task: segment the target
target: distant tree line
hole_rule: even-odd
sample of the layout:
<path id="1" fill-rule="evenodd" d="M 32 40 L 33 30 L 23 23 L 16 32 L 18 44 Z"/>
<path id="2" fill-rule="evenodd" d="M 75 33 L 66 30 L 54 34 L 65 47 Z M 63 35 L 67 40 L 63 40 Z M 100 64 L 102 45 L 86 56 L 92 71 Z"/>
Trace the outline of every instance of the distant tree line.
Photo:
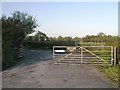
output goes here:
<path id="1" fill-rule="evenodd" d="M 96 35 L 87 35 L 84 37 L 77 37 L 73 38 L 69 36 L 67 37 L 57 36 L 59 37 L 48 37 L 44 34 L 40 32 L 39 32 L 34 36 L 28 36 L 25 40 L 25 42 L 28 48 L 30 46 L 32 47 L 33 45 L 33 48 L 39 48 L 43 49 L 42 48 L 44 49 L 46 46 L 46 48 L 50 48 L 50 50 L 53 46 L 58 45 L 64 45 L 71 46 L 75 46 L 75 42 L 80 42 L 81 45 L 83 41 L 84 42 L 88 43 L 87 46 L 89 43 L 87 42 L 92 42 L 92 45 L 96 45 L 97 42 L 97 45 L 101 45 L 101 43 L 104 43 L 104 45 L 112 46 L 116 46 L 117 48 L 118 42 L 118 36 L 107 35 L 102 32 L 101 32 Z M 35 43 L 35 47 L 34 45 Z"/>
<path id="2" fill-rule="evenodd" d="M 75 44 L 75 43 L 72 39 L 71 37 L 60 38 L 61 36 L 57 38 L 48 37 L 44 34 L 40 32 L 39 34 L 39 32 L 34 36 L 29 36 L 25 38 L 24 42 L 23 46 L 24 44 L 24 47 L 31 49 L 51 49 L 54 47 L 52 46 L 57 46 L 61 45 L 64 46 L 62 45 L 70 46 L 74 46 Z"/>
<path id="3" fill-rule="evenodd" d="M 86 35 L 86 37 L 83 37 L 82 40 L 84 42 L 92 42 L 105 43 L 105 45 L 113 46 L 117 46 L 118 44 L 118 36 L 107 35 L 103 34 L 105 35 L 100 35 L 100 33 L 97 35 L 93 35 L 89 36 L 91 35 Z"/>

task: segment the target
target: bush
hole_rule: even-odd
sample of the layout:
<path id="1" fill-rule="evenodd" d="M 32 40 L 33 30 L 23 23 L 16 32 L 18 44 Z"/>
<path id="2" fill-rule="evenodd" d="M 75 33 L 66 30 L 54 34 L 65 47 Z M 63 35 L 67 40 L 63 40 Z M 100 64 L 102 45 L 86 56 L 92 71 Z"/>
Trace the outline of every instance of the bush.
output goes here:
<path id="1" fill-rule="evenodd" d="M 59 42 L 61 41 L 49 41 L 47 42 L 24 42 L 24 44 L 22 44 L 26 47 L 24 48 L 33 49 L 52 49 L 54 45 L 55 46 L 74 46 L 74 41 L 68 41 L 70 42 L 63 41 Z"/>
<path id="2" fill-rule="evenodd" d="M 17 56 L 18 56 L 19 52 L 20 51 L 16 49 L 6 48 L 8 49 L 3 48 L 2 53 L 2 70 L 8 69 L 8 68 L 12 66 L 17 62 L 19 61 L 17 60 L 19 60 Z"/>

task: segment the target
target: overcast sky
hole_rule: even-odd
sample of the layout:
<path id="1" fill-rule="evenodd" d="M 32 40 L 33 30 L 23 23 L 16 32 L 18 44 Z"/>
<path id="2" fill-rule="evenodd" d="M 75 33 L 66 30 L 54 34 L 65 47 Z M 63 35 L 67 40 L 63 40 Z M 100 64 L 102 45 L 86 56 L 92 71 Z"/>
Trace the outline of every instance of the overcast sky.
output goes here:
<path id="1" fill-rule="evenodd" d="M 22 2 L 24 3 L 18 2 L 6 2 L 2 3 L 2 14 L 4 14 L 8 16 L 10 16 L 10 13 L 15 11 L 26 12 L 31 15 L 35 17 L 36 17 L 37 20 L 39 25 L 42 25 L 35 30 L 39 30 L 43 32 L 48 36 L 50 37 L 61 36 L 69 36 L 74 37 L 79 36 L 77 37 L 82 37 L 86 35 L 95 35 L 99 33 L 99 32 L 103 32 L 108 35 L 117 35 L 118 33 L 118 3 L 116 2 Z"/>

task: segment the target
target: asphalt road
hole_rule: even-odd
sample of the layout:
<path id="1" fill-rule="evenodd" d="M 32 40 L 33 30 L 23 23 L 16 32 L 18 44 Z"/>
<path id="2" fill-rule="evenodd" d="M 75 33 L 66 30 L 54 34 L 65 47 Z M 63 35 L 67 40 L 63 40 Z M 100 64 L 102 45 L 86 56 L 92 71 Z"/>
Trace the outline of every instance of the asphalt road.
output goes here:
<path id="1" fill-rule="evenodd" d="M 13 67 L 12 68 L 20 67 L 29 65 L 42 62 L 43 61 L 53 60 L 51 59 L 53 58 L 52 51 L 48 50 L 23 50 L 25 49 L 21 50 L 21 52 L 24 58 L 21 59 L 20 62 L 19 62 Z"/>
<path id="2" fill-rule="evenodd" d="M 19 66 L 15 66 L 15 67 L 8 70 L 4 71 L 2 75 L 3 75 L 2 82 L 3 80 L 3 88 L 116 88 L 109 82 L 110 81 L 105 78 L 93 67 L 89 65 L 55 65 L 54 62 L 58 59 L 51 60 L 50 57 L 52 58 L 52 53 L 48 51 L 47 52 L 37 51 L 28 51 L 29 53 L 29 55 L 26 53 L 27 55 L 25 56 L 29 56 L 30 55 L 30 57 L 26 57 L 25 61 L 24 63 L 24 59 L 21 63 L 17 64 Z M 40 57 L 43 56 L 44 56 L 45 62 L 44 60 L 41 62 L 42 59 L 38 59 L 44 57 Z M 27 62 L 27 64 L 25 64 L 26 62 L 27 61 L 32 62 L 30 64 Z M 36 59 L 35 63 L 34 61 L 33 63 L 35 57 Z M 42 53 L 37 53 L 40 52 Z M 41 56 L 39 56 L 40 54 Z M 37 54 L 39 55 L 36 55 Z M 48 60 L 50 61 L 47 61 Z"/>

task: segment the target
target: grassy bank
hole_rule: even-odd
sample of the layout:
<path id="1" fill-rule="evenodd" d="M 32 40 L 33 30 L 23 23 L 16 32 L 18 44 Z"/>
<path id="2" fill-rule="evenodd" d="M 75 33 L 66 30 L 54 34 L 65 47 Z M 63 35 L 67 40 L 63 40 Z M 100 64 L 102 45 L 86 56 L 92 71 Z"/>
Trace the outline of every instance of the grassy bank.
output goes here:
<path id="1" fill-rule="evenodd" d="M 104 76 L 110 80 L 117 88 L 118 86 L 119 81 L 118 76 L 119 78 L 118 71 L 118 66 L 114 67 L 115 66 L 95 66 L 102 74 Z"/>

